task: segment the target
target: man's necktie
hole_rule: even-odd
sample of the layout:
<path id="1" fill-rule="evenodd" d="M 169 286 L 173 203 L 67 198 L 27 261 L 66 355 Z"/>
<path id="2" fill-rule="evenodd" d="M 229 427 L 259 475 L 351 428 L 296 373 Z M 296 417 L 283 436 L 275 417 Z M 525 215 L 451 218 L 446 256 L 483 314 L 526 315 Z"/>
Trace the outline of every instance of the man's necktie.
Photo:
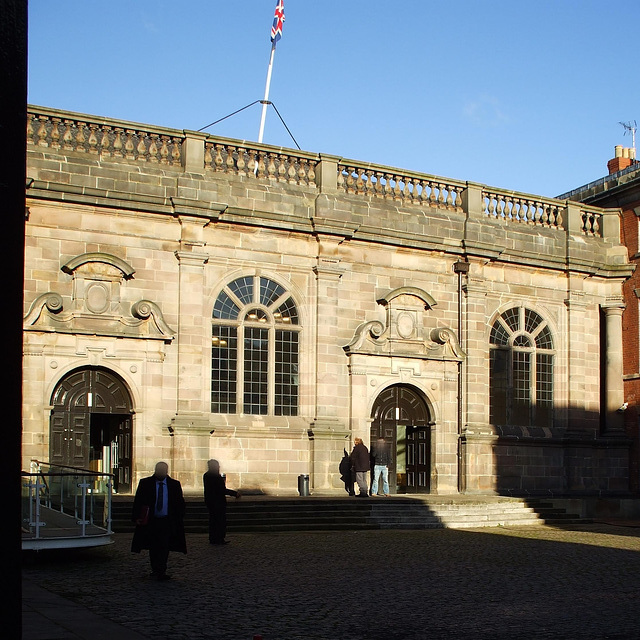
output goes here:
<path id="1" fill-rule="evenodd" d="M 159 481 L 158 486 L 156 509 L 157 512 L 162 512 L 164 499 L 163 501 L 163 491 L 164 483 Z"/>

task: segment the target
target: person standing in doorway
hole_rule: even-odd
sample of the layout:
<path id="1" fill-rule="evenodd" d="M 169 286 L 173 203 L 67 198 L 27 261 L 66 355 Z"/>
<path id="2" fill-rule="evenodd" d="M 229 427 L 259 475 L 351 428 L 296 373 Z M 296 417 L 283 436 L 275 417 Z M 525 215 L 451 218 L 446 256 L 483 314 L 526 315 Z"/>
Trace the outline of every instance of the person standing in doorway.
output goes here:
<path id="1" fill-rule="evenodd" d="M 166 573 L 169 551 L 187 553 L 184 525 L 185 502 L 180 482 L 168 476 L 168 465 L 164 462 L 157 462 L 153 475 L 140 480 L 133 503 L 132 518 L 136 525 L 132 541 L 131 551 L 138 553 L 143 549 L 148 549 L 152 572 L 151 577 L 158 580 L 167 580 L 170 576 Z"/>
<path id="2" fill-rule="evenodd" d="M 370 458 L 369 451 L 361 438 L 356 437 L 354 440 L 354 447 L 350 456 L 351 465 L 355 473 L 355 479 L 359 489 L 358 497 L 368 497 L 368 491 L 367 473 L 370 469 Z"/>
<path id="3" fill-rule="evenodd" d="M 384 496 L 389 496 L 389 466 L 391 462 L 391 458 L 390 447 L 383 437 L 379 437 L 376 442 L 373 452 L 374 463 L 371 493 L 372 497 L 378 495 L 378 484 L 380 476 L 382 476 L 382 488 Z"/>
<path id="4" fill-rule="evenodd" d="M 204 496 L 205 501 L 209 514 L 209 544 L 220 545 L 226 544 L 226 496 L 233 496 L 237 499 L 240 498 L 240 492 L 226 488 L 226 484 L 225 477 L 221 475 L 219 461 L 212 459 L 208 461 L 208 469 L 203 476 Z"/>

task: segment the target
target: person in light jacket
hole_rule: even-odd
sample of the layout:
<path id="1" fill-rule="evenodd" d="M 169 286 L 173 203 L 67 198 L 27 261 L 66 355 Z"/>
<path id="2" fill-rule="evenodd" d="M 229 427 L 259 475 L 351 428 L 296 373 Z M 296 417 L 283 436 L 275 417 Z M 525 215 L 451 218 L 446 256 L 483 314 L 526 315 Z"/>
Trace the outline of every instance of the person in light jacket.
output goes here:
<path id="1" fill-rule="evenodd" d="M 382 477 L 382 487 L 384 496 L 389 496 L 389 466 L 391 462 L 391 454 L 390 447 L 383 437 L 379 437 L 376 442 L 374 447 L 372 447 L 374 464 L 373 471 L 373 477 L 371 491 L 371 496 L 376 496 L 378 493 L 379 478 Z"/>

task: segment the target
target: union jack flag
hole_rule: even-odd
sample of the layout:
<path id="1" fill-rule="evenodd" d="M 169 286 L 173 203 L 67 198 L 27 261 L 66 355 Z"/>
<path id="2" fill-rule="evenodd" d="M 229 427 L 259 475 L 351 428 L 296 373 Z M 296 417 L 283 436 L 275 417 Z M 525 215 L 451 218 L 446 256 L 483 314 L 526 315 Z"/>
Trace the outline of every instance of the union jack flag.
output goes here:
<path id="1" fill-rule="evenodd" d="M 285 20 L 284 7 L 284 0 L 278 0 L 275 10 L 274 21 L 271 30 L 271 41 L 274 45 L 281 39 L 282 35 L 283 24 Z"/>

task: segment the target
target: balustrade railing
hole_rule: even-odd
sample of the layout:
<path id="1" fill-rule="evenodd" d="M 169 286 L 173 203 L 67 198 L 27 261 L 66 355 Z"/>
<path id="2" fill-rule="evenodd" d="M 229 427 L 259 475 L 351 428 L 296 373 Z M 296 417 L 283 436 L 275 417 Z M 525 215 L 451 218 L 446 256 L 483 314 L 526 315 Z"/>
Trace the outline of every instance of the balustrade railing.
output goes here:
<path id="1" fill-rule="evenodd" d="M 92 544 L 106 544 L 112 532 L 111 525 L 111 505 L 113 481 L 112 475 L 33 461 L 30 472 L 22 472 L 22 528 L 23 548 L 90 546 Z"/>
<path id="2" fill-rule="evenodd" d="M 39 107 L 30 107 L 28 111 L 27 143 L 35 148 L 71 151 L 97 156 L 101 160 L 112 159 L 172 167 L 224 174 L 317 188 L 316 175 L 322 167 L 324 177 L 322 186 L 349 194 L 384 200 L 410 206 L 463 213 L 463 192 L 469 188 L 480 192 L 482 215 L 500 221 L 545 227 L 560 230 L 566 229 L 567 201 L 474 185 L 470 186 L 465 182 L 377 165 L 342 159 L 332 158 L 328 174 L 321 155 L 265 145 L 115 120 L 107 120 Z M 600 209 L 580 205 L 580 232 L 589 237 L 602 237 L 603 217 Z M 189 164 L 195 156 L 201 164 Z M 478 202 L 475 194 L 469 202 Z M 192 144 L 195 152 L 187 152 Z"/>
<path id="3" fill-rule="evenodd" d="M 123 159 L 172 166 L 180 166 L 182 162 L 182 146 L 184 135 L 173 134 L 168 130 L 144 130 L 127 126 L 120 126 L 97 120 L 58 117 L 30 111 L 27 115 L 27 143 L 40 147 L 85 153 L 106 158 Z"/>
<path id="4" fill-rule="evenodd" d="M 256 146 L 230 143 L 214 139 L 205 142 L 204 164 L 206 168 L 214 171 L 243 176 L 254 176 L 258 178 L 268 178 L 292 184 L 315 186 L 315 171 L 318 161 L 317 157 L 312 154 L 290 153 L 283 150 L 274 151 Z"/>
<path id="5" fill-rule="evenodd" d="M 602 213 L 599 209 L 590 207 L 581 206 L 581 230 L 584 235 L 591 237 L 602 237 L 603 233 L 602 227 L 603 218 Z"/>
<path id="6" fill-rule="evenodd" d="M 564 202 L 551 199 L 546 199 L 505 191 L 483 189 L 482 196 L 485 215 L 493 219 L 557 228 L 563 228 L 563 213 L 566 207 Z"/>
<path id="7" fill-rule="evenodd" d="M 440 178 L 392 170 L 386 167 L 364 166 L 359 166 L 355 163 L 348 163 L 340 162 L 338 166 L 338 172 L 337 183 L 338 189 L 350 194 L 369 196 L 416 205 L 462 212 L 462 202 L 461 195 L 466 185 L 462 182 L 457 182 Z"/>

